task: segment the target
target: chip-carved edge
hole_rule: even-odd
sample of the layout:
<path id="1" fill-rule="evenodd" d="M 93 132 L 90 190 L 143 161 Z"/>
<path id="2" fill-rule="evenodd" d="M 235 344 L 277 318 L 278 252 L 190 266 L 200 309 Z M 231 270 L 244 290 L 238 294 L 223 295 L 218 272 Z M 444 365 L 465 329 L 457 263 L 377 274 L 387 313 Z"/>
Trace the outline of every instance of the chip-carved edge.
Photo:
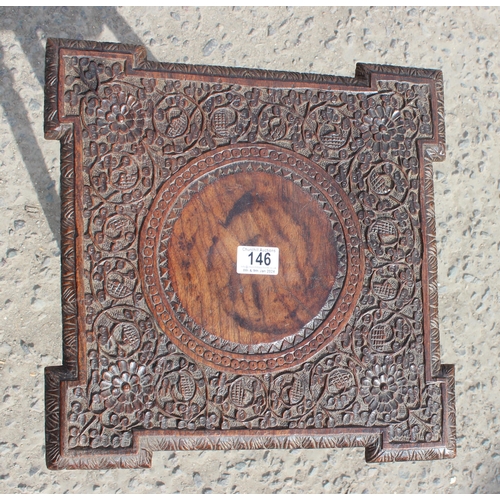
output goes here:
<path id="1" fill-rule="evenodd" d="M 452 458 L 456 455 L 454 372 L 454 366 L 440 364 L 437 301 L 437 255 L 436 251 L 432 162 L 445 159 L 444 105 L 442 71 L 435 70 L 357 63 L 354 77 L 336 76 L 252 69 L 189 65 L 177 63 L 158 63 L 147 60 L 147 51 L 143 46 L 63 39 L 48 39 L 46 49 L 46 72 L 44 122 L 45 139 L 61 141 L 61 227 L 63 354 L 63 365 L 45 368 L 46 450 L 46 462 L 49 469 L 150 468 L 153 450 L 305 448 L 365 447 L 367 462 L 406 461 Z M 64 457 L 61 453 L 61 382 L 77 379 L 78 359 L 77 340 L 78 336 L 76 286 L 75 238 L 76 238 L 74 184 L 74 137 L 72 124 L 60 124 L 58 114 L 59 49 L 76 49 L 119 53 L 132 56 L 134 69 L 163 71 L 170 74 L 182 73 L 187 74 L 265 80 L 310 84 L 338 85 L 363 88 L 370 87 L 373 77 L 382 75 L 429 79 L 434 81 L 434 93 L 433 100 L 436 104 L 433 123 L 438 127 L 433 143 L 422 145 L 424 172 L 424 189 L 423 198 L 427 228 L 428 268 L 430 318 L 430 342 L 428 349 L 431 364 L 430 375 L 445 386 L 443 414 L 444 443 L 423 448 L 384 447 L 384 433 L 360 431 L 326 436 L 293 434 L 283 435 L 255 436 L 234 431 L 222 436 L 189 437 L 176 435 L 159 437 L 142 436 L 135 440 L 133 454 L 127 455 L 96 454 L 77 457 Z"/>

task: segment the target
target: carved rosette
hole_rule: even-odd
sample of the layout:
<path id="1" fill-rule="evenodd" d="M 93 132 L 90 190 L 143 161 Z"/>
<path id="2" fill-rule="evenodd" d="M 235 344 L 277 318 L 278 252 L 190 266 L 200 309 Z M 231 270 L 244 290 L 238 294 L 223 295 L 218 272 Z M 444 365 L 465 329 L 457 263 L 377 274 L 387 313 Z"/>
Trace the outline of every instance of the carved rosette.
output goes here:
<path id="1" fill-rule="evenodd" d="M 142 450 L 139 434 L 150 449 L 345 446 L 364 445 L 370 460 L 437 458 L 454 455 L 453 369 L 439 364 L 431 161 L 443 159 L 444 138 L 441 74 L 424 70 L 359 65 L 356 79 L 205 68 L 203 77 L 195 67 L 149 63 L 141 49 L 119 45 L 52 41 L 48 42 L 46 136 L 63 140 L 63 288 L 65 367 L 47 371 L 48 463 L 55 468 L 142 466 L 150 464 L 150 453 Z M 298 327 L 269 342 L 231 341 L 204 327 L 179 296 L 169 259 L 172 233 L 185 208 L 211 186 L 244 172 L 268 175 L 295 186 L 312 199 L 329 221 L 336 258 L 335 276 L 322 304 Z M 266 428 L 274 434 L 267 442 L 260 441 Z"/>

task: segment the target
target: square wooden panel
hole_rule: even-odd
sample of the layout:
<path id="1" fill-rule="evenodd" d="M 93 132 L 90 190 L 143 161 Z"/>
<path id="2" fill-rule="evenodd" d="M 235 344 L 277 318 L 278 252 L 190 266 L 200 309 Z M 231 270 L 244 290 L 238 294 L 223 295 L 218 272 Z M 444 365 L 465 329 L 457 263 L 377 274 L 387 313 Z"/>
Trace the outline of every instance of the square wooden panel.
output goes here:
<path id="1" fill-rule="evenodd" d="M 45 138 L 61 141 L 63 366 L 46 368 L 46 433 L 49 468 L 149 467 L 154 450 L 365 447 L 367 462 L 453 458 L 455 451 L 454 366 L 440 365 L 432 163 L 444 159 L 443 83 L 440 71 L 358 64 L 355 78 L 149 62 L 144 47 L 53 39 L 47 42 Z M 236 248 L 245 246 L 254 266 L 271 266 L 271 255 L 256 247 L 279 248 L 277 274 L 238 274 Z"/>

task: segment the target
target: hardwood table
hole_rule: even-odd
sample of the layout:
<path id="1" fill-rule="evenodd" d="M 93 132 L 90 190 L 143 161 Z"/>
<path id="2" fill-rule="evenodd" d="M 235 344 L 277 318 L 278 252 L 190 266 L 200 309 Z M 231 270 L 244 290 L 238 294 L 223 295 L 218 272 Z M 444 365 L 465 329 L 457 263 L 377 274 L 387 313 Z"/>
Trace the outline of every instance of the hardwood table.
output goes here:
<path id="1" fill-rule="evenodd" d="M 437 275 L 432 162 L 444 159 L 443 81 L 441 71 L 358 64 L 354 78 L 245 69 L 149 62 L 144 47 L 105 43 L 52 39 L 47 42 L 45 124 L 46 138 L 61 141 L 63 366 L 46 368 L 46 462 L 52 469 L 79 468 L 149 467 L 155 450 L 365 447 L 367 462 L 452 458 L 455 452 L 454 368 L 440 363 L 437 300 Z"/>

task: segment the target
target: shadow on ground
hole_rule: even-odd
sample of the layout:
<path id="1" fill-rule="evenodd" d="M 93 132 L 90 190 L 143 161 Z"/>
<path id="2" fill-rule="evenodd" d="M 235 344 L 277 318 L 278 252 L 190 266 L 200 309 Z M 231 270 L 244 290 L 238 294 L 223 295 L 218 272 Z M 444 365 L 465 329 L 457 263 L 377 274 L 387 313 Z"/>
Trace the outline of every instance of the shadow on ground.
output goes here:
<path id="1" fill-rule="evenodd" d="M 106 26 L 120 42 L 140 45 L 143 43 L 128 23 L 117 11 L 115 7 L 91 7 L 81 8 L 59 7 L 15 7 L 1 9 L 0 22 L 0 30 L 13 31 L 22 48 L 41 87 L 44 85 L 45 40 L 49 38 L 97 39 Z M 35 132 L 29 119 L 29 114 L 16 88 L 12 72 L 4 63 L 4 50 L 0 46 L 0 103 L 4 111 L 43 211 L 55 239 L 60 245 L 60 199 L 37 141 Z M 13 19 L 19 20 L 18 24 L 12 23 Z"/>

